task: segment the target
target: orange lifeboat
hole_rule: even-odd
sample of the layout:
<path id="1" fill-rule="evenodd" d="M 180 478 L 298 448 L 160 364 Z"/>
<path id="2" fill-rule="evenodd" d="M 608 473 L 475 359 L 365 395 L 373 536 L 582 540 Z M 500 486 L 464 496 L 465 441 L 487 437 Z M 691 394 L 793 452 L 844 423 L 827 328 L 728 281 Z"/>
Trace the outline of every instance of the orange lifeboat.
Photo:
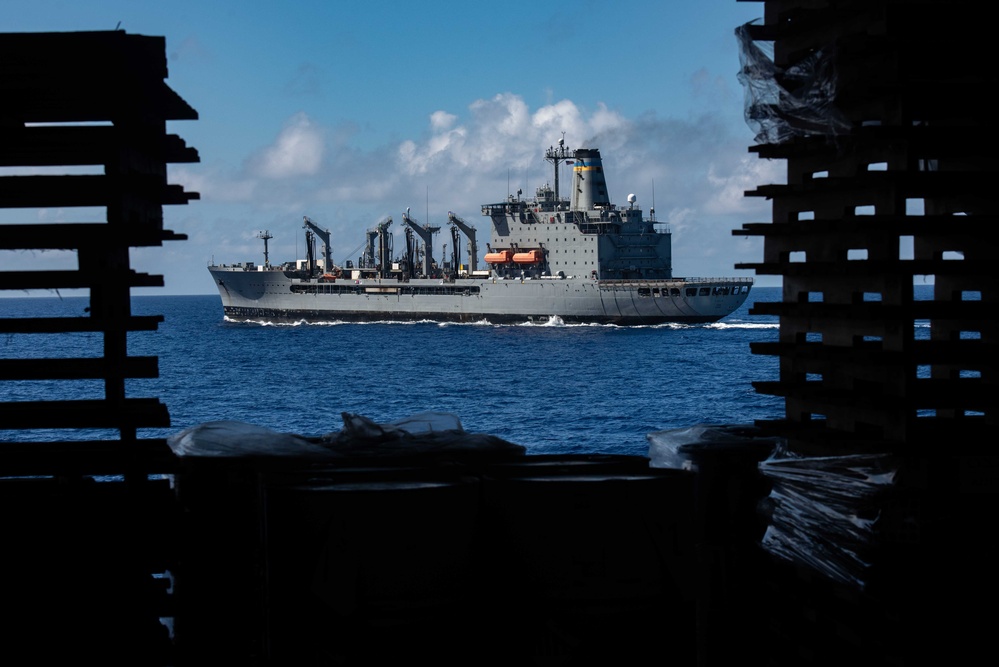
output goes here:
<path id="1" fill-rule="evenodd" d="M 484 258 L 484 262 L 492 264 L 502 264 L 511 262 L 514 254 L 509 250 L 503 250 L 503 251 L 487 253 Z"/>
<path id="2" fill-rule="evenodd" d="M 536 264 L 542 262 L 543 258 L 543 252 L 540 250 L 532 250 L 524 252 L 520 252 L 513 255 L 513 262 L 520 264 Z"/>

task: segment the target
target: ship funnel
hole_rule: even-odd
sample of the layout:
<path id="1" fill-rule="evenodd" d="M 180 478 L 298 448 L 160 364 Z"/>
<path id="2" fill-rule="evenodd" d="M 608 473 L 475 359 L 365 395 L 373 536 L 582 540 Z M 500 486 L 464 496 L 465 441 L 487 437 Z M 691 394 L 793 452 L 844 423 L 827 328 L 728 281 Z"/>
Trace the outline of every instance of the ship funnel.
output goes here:
<path id="1" fill-rule="evenodd" d="M 571 210 L 588 210 L 598 207 L 609 206 L 610 202 L 604 177 L 602 163 L 598 149 L 577 149 L 574 156 L 573 177 L 573 190 L 571 200 Z"/>

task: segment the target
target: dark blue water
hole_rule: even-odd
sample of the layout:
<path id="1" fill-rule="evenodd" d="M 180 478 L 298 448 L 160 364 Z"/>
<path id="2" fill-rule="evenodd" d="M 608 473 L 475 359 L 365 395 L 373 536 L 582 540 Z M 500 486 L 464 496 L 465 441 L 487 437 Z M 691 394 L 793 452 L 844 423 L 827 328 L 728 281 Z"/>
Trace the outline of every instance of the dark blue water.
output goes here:
<path id="1" fill-rule="evenodd" d="M 750 354 L 749 342 L 777 340 L 777 320 L 747 314 L 754 300 L 779 300 L 780 288 L 754 288 L 744 307 L 713 325 L 608 326 L 393 323 L 301 325 L 266 325 L 226 322 L 217 296 L 133 297 L 133 314 L 164 314 L 159 331 L 130 333 L 130 354 L 159 356 L 160 378 L 130 381 L 129 397 L 159 397 L 170 410 L 172 428 L 143 430 L 143 437 L 165 436 L 190 426 L 214 420 L 235 420 L 309 436 L 340 430 L 343 412 L 355 413 L 382 422 L 433 409 L 458 415 L 466 431 L 491 434 L 527 447 L 529 453 L 582 453 L 647 454 L 649 432 L 704 423 L 744 423 L 783 416 L 783 401 L 755 393 L 751 381 L 777 379 L 777 359 Z M 97 333 L 53 336 L 6 336 L 0 339 L 0 358 L 101 356 L 101 336 Z M 0 382 L 4 401 L 102 397 L 103 387 L 100 382 Z M 0 298 L 0 317 L 84 315 L 87 298 Z M 0 439 L 60 439 L 108 436 L 97 432 L 70 433 L 58 431 L 13 432 L 0 430 Z"/>

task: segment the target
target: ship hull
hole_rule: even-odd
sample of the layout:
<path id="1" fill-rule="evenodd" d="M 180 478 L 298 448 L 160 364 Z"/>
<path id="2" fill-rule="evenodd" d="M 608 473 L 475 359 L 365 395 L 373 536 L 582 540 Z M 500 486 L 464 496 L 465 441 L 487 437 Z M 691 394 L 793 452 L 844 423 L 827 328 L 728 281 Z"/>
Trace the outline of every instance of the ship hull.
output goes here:
<path id="1" fill-rule="evenodd" d="M 721 319 L 740 307 L 748 296 L 751 280 L 729 279 L 638 281 L 601 281 L 576 278 L 520 280 L 493 278 L 444 281 L 429 278 L 404 281 L 381 279 L 324 281 L 296 279 L 279 270 L 249 270 L 239 267 L 210 267 L 227 318 L 234 320 L 279 322 L 384 321 L 430 321 L 507 323 L 544 322 L 556 317 L 567 323 L 599 323 L 625 325 L 657 324 L 670 322 L 707 323 Z"/>

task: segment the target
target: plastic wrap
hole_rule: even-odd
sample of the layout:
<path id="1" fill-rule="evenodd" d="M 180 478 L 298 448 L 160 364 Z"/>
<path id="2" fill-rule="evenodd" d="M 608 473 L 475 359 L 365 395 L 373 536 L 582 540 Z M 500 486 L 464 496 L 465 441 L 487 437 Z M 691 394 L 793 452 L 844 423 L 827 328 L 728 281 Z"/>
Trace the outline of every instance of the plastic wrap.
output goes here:
<path id="1" fill-rule="evenodd" d="M 749 30 L 754 21 L 738 27 L 735 32 L 739 45 L 741 70 L 737 76 L 745 91 L 744 114 L 747 125 L 756 133 L 755 143 L 782 143 L 801 136 L 833 136 L 846 134 L 852 126 L 835 105 L 837 94 L 837 78 L 835 68 L 835 52 L 832 46 L 815 51 L 788 68 L 780 68 L 775 64 L 769 44 L 753 40 Z"/>
<path id="2" fill-rule="evenodd" d="M 751 424 L 698 424 L 691 427 L 648 433 L 650 467 L 689 470 L 696 474 L 695 489 L 697 510 L 698 540 L 702 547 L 722 549 L 748 547 L 756 548 L 767 525 L 756 512 L 757 505 L 769 492 L 769 483 L 759 472 L 759 462 L 771 456 L 784 445 L 782 438 L 764 436 L 759 428 Z"/>
<path id="3" fill-rule="evenodd" d="M 327 453 L 322 447 L 302 436 L 277 432 L 268 428 L 236 421 L 214 421 L 192 426 L 168 437 L 167 443 L 175 454 L 182 457 L 241 457 L 264 456 L 323 456 Z"/>
<path id="4" fill-rule="evenodd" d="M 233 421 L 217 421 L 196 425 L 169 437 L 167 441 L 173 452 L 182 457 L 292 457 L 315 459 L 334 459 L 347 456 L 377 457 L 439 452 L 478 451 L 484 450 L 523 453 L 525 448 L 490 435 L 465 432 L 457 415 L 439 412 L 422 412 L 392 422 L 380 423 L 359 415 L 343 412 L 343 430 L 315 437 L 279 432 L 265 427 Z"/>
<path id="5" fill-rule="evenodd" d="M 743 457 L 758 461 L 772 455 L 782 444 L 779 439 L 763 437 L 755 426 L 744 424 L 698 424 L 690 427 L 653 432 L 645 435 L 649 443 L 648 454 L 651 467 L 693 470 L 697 468 L 698 461 L 708 456 L 723 456 L 732 459 Z"/>
<path id="6" fill-rule="evenodd" d="M 805 565 L 839 582 L 860 589 L 866 586 L 878 547 L 878 529 L 881 510 L 894 487 L 898 466 L 890 455 L 862 455 L 813 458 L 774 458 L 760 463 L 760 470 L 773 483 L 770 494 L 763 504 L 771 520 L 761 543 L 765 550 L 786 560 Z"/>
<path id="7" fill-rule="evenodd" d="M 349 413 L 342 413 L 344 427 L 341 431 L 327 434 L 320 439 L 322 445 L 338 456 L 352 455 L 369 457 L 390 456 L 403 454 L 464 451 L 504 451 L 524 454 L 526 448 L 487 434 L 477 434 L 465 432 L 457 416 L 447 413 L 423 412 L 393 422 L 379 424 L 365 417 Z"/>

